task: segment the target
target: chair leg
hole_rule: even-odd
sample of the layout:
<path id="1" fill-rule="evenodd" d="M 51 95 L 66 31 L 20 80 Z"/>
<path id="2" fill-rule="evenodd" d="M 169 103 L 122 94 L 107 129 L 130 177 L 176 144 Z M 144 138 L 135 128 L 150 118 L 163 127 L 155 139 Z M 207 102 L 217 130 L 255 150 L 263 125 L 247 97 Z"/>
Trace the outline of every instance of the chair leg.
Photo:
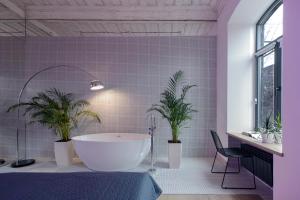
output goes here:
<path id="1" fill-rule="evenodd" d="M 223 177 L 221 186 L 223 189 L 227 189 L 228 188 L 224 187 L 224 182 L 227 171 L 229 160 L 230 160 L 228 156 L 228 160 L 227 160 L 225 169 Z"/>
<path id="2" fill-rule="evenodd" d="M 252 156 L 252 166 L 253 180 L 254 188 L 252 189 L 256 189 L 256 183 L 255 170 L 254 160 L 254 156 Z"/>
<path id="3" fill-rule="evenodd" d="M 216 152 L 213 163 L 211 170 L 211 173 L 219 173 L 224 174 L 224 171 L 213 171 L 215 163 L 218 153 Z M 228 172 L 226 173 L 235 173 L 233 174 L 238 173 L 240 173 L 240 167 L 237 172 L 230 172 L 232 171 Z"/>
<path id="4" fill-rule="evenodd" d="M 238 173 L 240 173 L 241 163 L 239 156 L 238 159 Z"/>
<path id="5" fill-rule="evenodd" d="M 213 164 L 211 169 L 211 173 L 218 173 L 213 171 L 213 170 L 215 162 L 217 156 L 217 152 L 216 151 L 214 158 Z"/>
<path id="6" fill-rule="evenodd" d="M 229 161 L 229 157 L 228 159 L 223 177 L 222 183 L 221 185 L 222 189 L 256 189 L 255 175 L 254 168 L 255 170 L 254 165 L 254 157 L 252 157 L 252 162 L 253 176 L 254 186 L 252 187 L 230 187 L 224 186 L 225 177 L 228 172 L 227 171 Z M 239 169 L 240 172 L 240 159 L 238 159 Z"/>

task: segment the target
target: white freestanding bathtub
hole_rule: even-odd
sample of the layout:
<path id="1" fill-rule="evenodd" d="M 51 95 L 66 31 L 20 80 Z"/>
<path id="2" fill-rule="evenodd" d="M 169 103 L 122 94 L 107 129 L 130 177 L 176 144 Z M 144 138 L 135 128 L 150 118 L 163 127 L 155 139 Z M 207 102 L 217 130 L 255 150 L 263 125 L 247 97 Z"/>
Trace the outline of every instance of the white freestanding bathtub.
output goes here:
<path id="1" fill-rule="evenodd" d="M 151 137 L 147 134 L 123 133 L 102 133 L 100 134 L 92 134 L 73 137 L 72 139 L 76 152 L 83 163 L 89 168 L 93 170 L 100 171 L 122 171 L 134 168 L 139 165 L 149 152 L 151 143 Z"/>

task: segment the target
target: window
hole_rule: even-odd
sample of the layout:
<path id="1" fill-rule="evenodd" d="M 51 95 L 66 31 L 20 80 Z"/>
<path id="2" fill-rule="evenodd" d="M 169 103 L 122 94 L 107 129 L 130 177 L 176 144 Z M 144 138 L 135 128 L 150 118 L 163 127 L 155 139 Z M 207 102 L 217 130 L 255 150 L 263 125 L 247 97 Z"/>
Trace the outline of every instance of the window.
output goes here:
<path id="1" fill-rule="evenodd" d="M 264 14 L 261 18 L 257 24 L 257 49 L 256 53 L 257 63 L 257 74 L 256 72 L 257 80 L 256 107 L 255 124 L 256 128 L 262 127 L 264 121 L 267 116 L 271 114 L 273 118 L 281 113 L 281 47 L 280 43 L 283 33 L 283 5 L 282 0 L 276 0 Z"/>

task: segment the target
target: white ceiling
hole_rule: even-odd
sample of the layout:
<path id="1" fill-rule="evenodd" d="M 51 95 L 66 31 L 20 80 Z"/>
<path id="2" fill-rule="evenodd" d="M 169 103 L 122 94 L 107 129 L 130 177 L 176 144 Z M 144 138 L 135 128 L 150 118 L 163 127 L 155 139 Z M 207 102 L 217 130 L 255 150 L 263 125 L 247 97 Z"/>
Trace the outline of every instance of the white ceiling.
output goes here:
<path id="1" fill-rule="evenodd" d="M 229 24 L 248 24 L 255 25 L 263 14 L 274 1 L 275 0 L 243 0 L 238 4 L 229 21 Z"/>
<path id="2" fill-rule="evenodd" d="M 27 18 L 27 34 L 33 36 L 113 36 L 151 36 L 155 35 L 172 36 L 201 36 L 216 35 L 216 21 L 220 12 L 224 5 L 224 0 L 0 0 L 0 36 L 17 36 L 24 33 L 24 20 L 9 20 L 12 19 L 22 19 Z"/>

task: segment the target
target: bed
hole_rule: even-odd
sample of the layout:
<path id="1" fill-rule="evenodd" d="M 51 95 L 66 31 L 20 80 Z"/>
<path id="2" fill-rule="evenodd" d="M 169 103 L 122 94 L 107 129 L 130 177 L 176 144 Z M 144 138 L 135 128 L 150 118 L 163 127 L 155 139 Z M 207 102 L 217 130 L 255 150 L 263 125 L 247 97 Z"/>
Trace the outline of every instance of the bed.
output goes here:
<path id="1" fill-rule="evenodd" d="M 162 191 L 153 179 L 148 173 L 118 172 L 76 172 L 74 173 L 6 173 L 0 174 L 0 199 L 3 200 L 156 200 L 160 195 Z"/>

